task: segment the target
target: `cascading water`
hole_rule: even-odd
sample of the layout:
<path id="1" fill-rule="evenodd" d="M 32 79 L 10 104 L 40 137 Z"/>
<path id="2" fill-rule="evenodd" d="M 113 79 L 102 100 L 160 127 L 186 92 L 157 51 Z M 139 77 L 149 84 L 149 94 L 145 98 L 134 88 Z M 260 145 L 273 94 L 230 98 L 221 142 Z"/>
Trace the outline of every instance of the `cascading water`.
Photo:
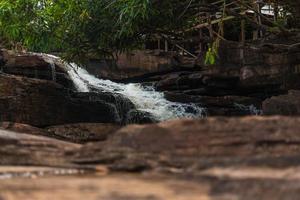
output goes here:
<path id="1" fill-rule="evenodd" d="M 156 92 L 153 86 L 143 86 L 140 84 L 126 84 L 116 83 L 109 80 L 98 79 L 94 76 L 90 74 L 84 69 L 80 67 L 73 63 L 69 64 L 65 63 L 68 70 L 69 75 L 73 81 L 78 91 L 83 92 L 87 92 L 91 91 L 91 88 L 96 89 L 102 92 L 108 92 L 121 94 L 123 95 L 133 102 L 138 110 L 150 113 L 155 119 L 160 121 L 177 118 L 195 118 L 203 116 L 205 110 L 195 104 L 187 104 L 171 102 L 165 99 L 163 92 Z M 50 55 L 43 55 L 52 59 L 58 59 L 60 58 Z"/>
<path id="2" fill-rule="evenodd" d="M 99 79 L 94 76 L 90 74 L 84 69 L 79 67 L 71 63 L 72 69 L 68 71 L 70 76 L 76 85 L 77 89 L 82 92 L 89 92 L 89 85 L 101 91 L 103 91 L 122 94 L 133 102 L 138 110 L 147 112 L 152 114 L 157 120 L 161 121 L 176 118 L 192 118 L 201 117 L 205 110 L 201 108 L 194 104 L 186 104 L 171 102 L 165 99 L 163 93 L 155 91 L 154 87 L 150 86 L 143 86 L 140 84 L 122 84 L 113 82 L 109 80 L 105 80 Z"/>

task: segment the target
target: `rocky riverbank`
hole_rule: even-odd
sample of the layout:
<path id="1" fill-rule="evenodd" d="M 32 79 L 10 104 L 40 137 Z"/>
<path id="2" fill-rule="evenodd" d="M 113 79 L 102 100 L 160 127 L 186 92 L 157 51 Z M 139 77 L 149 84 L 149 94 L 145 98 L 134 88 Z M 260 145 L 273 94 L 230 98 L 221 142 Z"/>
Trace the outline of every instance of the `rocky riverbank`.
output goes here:
<path id="1" fill-rule="evenodd" d="M 290 90 L 300 90 L 300 62 L 299 58 L 300 52 L 300 36 L 297 35 L 290 38 L 272 39 L 259 43 L 246 44 L 244 47 L 235 42 L 223 41 L 220 46 L 218 63 L 213 66 L 205 66 L 202 58 L 195 62 L 191 62 L 188 66 L 183 62 L 179 62 L 172 66 L 171 61 L 164 67 L 158 68 L 153 67 L 151 73 L 147 72 L 139 76 L 124 72 L 123 76 L 105 76 L 116 81 L 127 83 L 130 82 L 142 82 L 146 85 L 154 85 L 157 91 L 163 92 L 166 98 L 171 101 L 184 103 L 191 102 L 206 109 L 207 116 L 237 116 L 253 114 L 269 113 L 276 114 L 289 114 L 278 109 L 270 111 L 271 107 L 262 106 L 268 103 L 262 103 L 273 96 L 284 95 L 288 95 Z M 160 58 L 155 63 L 155 52 L 150 60 L 144 57 L 149 57 L 149 51 L 146 56 L 140 53 L 142 60 L 147 64 L 136 66 L 136 70 L 141 68 L 146 70 L 148 65 L 159 66 Z M 100 65 L 94 73 L 101 76 L 107 68 L 102 69 Z M 138 59 L 133 55 L 128 59 L 130 64 L 133 58 Z M 122 65 L 117 69 L 127 68 Z M 295 103 L 284 101 L 289 105 Z M 241 59 L 241 55 L 244 55 L 244 59 Z M 169 54 L 166 58 L 171 59 Z M 124 78 L 126 76 L 131 78 Z"/>
<path id="2" fill-rule="evenodd" d="M 35 54 L 17 54 L 3 49 L 0 54 L 0 200 L 31 199 L 103 199 L 112 200 L 135 199 L 147 200 L 166 199 L 182 200 L 205 199 L 275 199 L 297 199 L 300 191 L 300 162 L 298 158 L 300 154 L 300 138 L 298 133 L 300 128 L 299 61 L 298 56 L 300 52 L 299 46 L 283 44 L 275 46 L 271 44 L 256 48 L 249 46 L 245 52 L 251 59 L 241 66 L 234 60 L 240 49 L 229 45 L 222 52 L 220 66 L 204 66 L 169 72 L 162 72 L 133 78 L 146 86 L 153 85 L 156 90 L 163 92 L 167 100 L 185 104 L 190 103 L 205 109 L 207 117 L 196 119 L 180 119 L 157 123 L 149 113 L 139 110 L 129 98 L 113 90 L 103 91 L 87 84 L 90 90 L 85 92 L 79 92 L 70 76 L 68 66 L 57 59 Z M 151 123 L 146 125 L 124 125 L 129 123 Z M 263 116 L 237 116 L 259 114 Z M 130 79 L 121 79 L 124 83 Z"/>

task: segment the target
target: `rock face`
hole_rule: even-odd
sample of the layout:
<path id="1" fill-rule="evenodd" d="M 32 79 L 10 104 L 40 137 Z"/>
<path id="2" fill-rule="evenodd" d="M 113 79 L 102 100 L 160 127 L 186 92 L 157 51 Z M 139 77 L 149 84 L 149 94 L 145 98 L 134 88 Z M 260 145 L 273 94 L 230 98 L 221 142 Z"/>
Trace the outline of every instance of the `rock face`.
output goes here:
<path id="1" fill-rule="evenodd" d="M 10 75 L 0 74 L 0 121 L 10 121 L 28 124 L 39 127 L 43 127 L 52 125 L 81 122 L 97 122 L 118 123 L 120 122 L 120 118 L 114 105 L 100 100 L 88 100 L 81 98 L 77 98 L 72 91 L 66 89 L 60 85 L 49 81 L 19 77 Z"/>
<path id="2" fill-rule="evenodd" d="M 129 53 L 122 53 L 118 55 L 117 61 L 107 60 L 98 60 L 96 59 L 92 60 L 87 64 L 86 69 L 91 73 L 97 76 L 105 79 L 118 80 L 130 78 L 147 74 L 161 72 L 170 71 L 174 70 L 179 63 L 175 58 L 175 53 L 171 52 L 167 52 L 146 50 L 144 51 L 140 50 L 136 50 Z"/>
<path id="3" fill-rule="evenodd" d="M 264 101 L 263 104 L 263 110 L 264 114 L 269 115 L 300 115 L 300 91 L 291 90 L 293 91 L 289 91 L 289 93 L 287 95 L 275 96 Z"/>
<path id="4" fill-rule="evenodd" d="M 0 53 L 3 61 L 2 66 L 2 72 L 9 74 L 32 78 L 40 79 L 45 80 L 50 80 L 62 85 L 67 88 L 75 89 L 73 83 L 69 77 L 67 73 L 67 69 L 63 65 L 62 63 L 56 62 L 56 59 L 50 60 L 46 60 L 46 57 L 42 57 L 42 55 L 24 54 L 19 54 L 6 50 L 2 50 Z"/>
<path id="5" fill-rule="evenodd" d="M 80 93 L 75 91 L 75 87 L 68 74 L 67 70 L 69 70 L 61 60 L 49 55 L 24 53 L 18 54 L 5 50 L 1 50 L 0 55 L 0 65 L 2 72 L 0 75 L 0 121 L 8 121 L 22 123 L 40 127 L 69 123 L 90 122 L 116 123 L 121 124 L 131 121 L 126 118 L 130 117 L 129 113 L 134 111 L 138 113 L 133 103 L 128 99 L 122 95 L 96 90 L 89 93 Z M 142 122 L 146 120 L 142 118 L 136 120 Z"/>
<path id="6" fill-rule="evenodd" d="M 242 48 L 236 42 L 225 42 L 221 43 L 219 55 L 219 63 L 215 66 L 204 66 L 200 59 L 198 63 L 199 66 L 192 69 L 183 70 L 166 74 L 157 75 L 146 78 L 141 78 L 141 81 L 150 82 L 154 82 L 157 90 L 164 92 L 169 100 L 182 102 L 196 102 L 207 110 L 207 115 L 239 115 L 252 114 L 246 109 L 239 109 L 243 107 L 247 108 L 254 107 L 259 111 L 262 107 L 262 102 L 266 99 L 275 96 L 285 94 L 290 90 L 295 89 L 300 89 L 300 61 L 298 58 L 300 54 L 300 47 L 298 43 L 294 44 L 285 43 L 281 44 L 276 44 L 270 41 L 270 43 L 258 44 L 249 44 Z M 241 51 L 245 55 L 243 62 L 240 57 Z M 299 42 L 300 38 L 293 38 Z M 237 107 L 236 104 L 243 104 Z"/>

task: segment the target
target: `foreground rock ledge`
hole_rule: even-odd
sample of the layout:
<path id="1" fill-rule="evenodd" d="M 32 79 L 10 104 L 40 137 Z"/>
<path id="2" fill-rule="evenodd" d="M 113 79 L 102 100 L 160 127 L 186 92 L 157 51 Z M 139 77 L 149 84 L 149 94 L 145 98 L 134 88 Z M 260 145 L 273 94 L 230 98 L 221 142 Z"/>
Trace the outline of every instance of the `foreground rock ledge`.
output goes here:
<path id="1" fill-rule="evenodd" d="M 227 118 L 223 117 L 194 120 L 178 120 L 149 125 L 131 125 L 119 130 L 104 142 L 98 143 L 91 143 L 84 145 L 74 161 L 77 163 L 108 163 L 112 169 L 126 169 L 135 168 L 140 169 L 141 165 L 147 168 L 155 169 L 165 167 L 173 167 L 181 169 L 194 171 L 198 168 L 201 169 L 214 166 L 237 165 L 248 163 L 270 165 L 290 165 L 289 161 L 276 163 L 276 159 L 300 155 L 300 118 L 281 117 L 259 117 Z M 300 163 L 296 158 L 293 163 Z"/>
<path id="2" fill-rule="evenodd" d="M 195 120 L 178 120 L 148 125 L 130 125 L 110 134 L 104 141 L 88 143 L 83 145 L 64 142 L 54 139 L 9 131 L 0 131 L 0 158 L 7 167 L 0 169 L 0 178 L 10 173 L 22 175 L 22 171 L 34 174 L 34 179 L 28 179 L 18 177 L 0 180 L 0 199 L 5 200 L 30 199 L 52 199 L 61 200 L 70 199 L 74 200 L 86 198 L 94 200 L 102 199 L 111 200 L 137 199 L 142 200 L 194 200 L 210 199 L 215 200 L 247 200 L 260 199 L 267 200 L 298 199 L 300 192 L 300 117 L 277 117 L 209 118 Z M 29 167 L 30 166 L 49 166 L 56 170 L 58 166 L 71 169 L 72 173 L 68 176 L 53 175 L 51 168 L 45 168 Z M 86 174 L 78 174 L 73 169 L 92 169 Z M 28 167 L 15 168 L 16 165 L 27 165 Z M 40 171 L 47 175 L 39 177 Z"/>

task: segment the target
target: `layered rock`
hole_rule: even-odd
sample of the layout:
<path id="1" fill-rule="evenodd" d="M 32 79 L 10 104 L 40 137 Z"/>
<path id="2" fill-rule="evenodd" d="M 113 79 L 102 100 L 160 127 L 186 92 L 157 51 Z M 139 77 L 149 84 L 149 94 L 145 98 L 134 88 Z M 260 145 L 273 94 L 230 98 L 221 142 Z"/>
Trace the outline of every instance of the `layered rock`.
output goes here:
<path id="1" fill-rule="evenodd" d="M 175 168 L 184 172 L 190 172 L 194 173 L 205 168 L 230 166 L 234 166 L 242 164 L 249 166 L 254 166 L 258 165 L 271 166 L 300 165 L 298 161 L 294 160 L 300 153 L 299 143 L 300 137 L 298 133 L 300 118 L 276 117 L 259 117 L 227 118 L 221 117 L 219 118 L 209 118 L 198 120 L 178 120 L 149 125 L 131 125 L 119 130 L 106 141 L 101 143 L 91 143 L 84 146 L 74 161 L 77 163 L 106 163 L 111 169 L 118 170 L 127 170 L 164 169 Z M 277 163 L 277 160 L 282 160 L 282 162 Z"/>
<path id="2" fill-rule="evenodd" d="M 120 53 L 118 56 L 116 61 L 112 60 L 107 60 L 91 59 L 86 65 L 86 69 L 91 73 L 99 77 L 106 79 L 116 80 L 126 79 L 151 73 L 166 72 L 174 70 L 180 63 L 180 61 L 175 59 L 176 52 L 167 52 L 147 50 L 136 50 L 126 53 Z"/>
<path id="3" fill-rule="evenodd" d="M 132 102 L 123 95 L 103 91 L 90 87 L 92 92 L 80 93 L 75 91 L 74 85 L 68 73 L 69 67 L 61 60 L 53 56 L 40 54 L 24 53 L 19 54 L 5 50 L 1 50 L 0 55 L 0 59 L 2 74 L 0 74 L 0 99 L 1 103 L 0 108 L 0 121 L 9 121 L 29 124 L 40 127 L 48 126 L 67 123 L 90 122 L 116 123 L 123 124 L 131 121 L 131 117 L 130 113 L 138 112 Z M 140 114 L 136 115 L 142 118 L 135 120 L 141 122 L 145 121 L 144 117 Z"/>
<path id="4" fill-rule="evenodd" d="M 204 66 L 199 59 L 199 66 L 192 70 L 188 70 L 153 76 L 142 80 L 146 82 L 154 82 L 157 90 L 164 92 L 169 100 L 181 102 L 197 102 L 209 111 L 208 115 L 239 115 L 250 114 L 234 104 L 241 104 L 247 107 L 256 107 L 258 111 L 262 106 L 262 102 L 266 99 L 277 95 L 286 94 L 290 89 L 300 89 L 300 69 L 299 71 L 300 61 L 298 58 L 300 53 L 300 47 L 298 43 L 294 44 L 290 44 L 288 39 L 286 43 L 277 44 L 272 41 L 270 43 L 256 44 L 248 44 L 243 47 L 234 42 L 222 42 L 220 48 L 218 66 Z M 240 55 L 245 55 L 242 61 Z M 230 99 L 235 100 L 230 102 L 225 99 Z M 293 38 L 298 42 L 300 38 Z"/>
<path id="5" fill-rule="evenodd" d="M 265 100 L 263 103 L 263 110 L 264 114 L 269 115 L 300 115 L 300 91 L 292 90 L 286 95 L 275 96 Z"/>
<path id="6" fill-rule="evenodd" d="M 121 127 L 120 125 L 107 123 L 85 123 L 67 124 L 47 127 L 45 128 L 39 128 L 31 126 L 27 124 L 23 124 L 12 122 L 0 122 L 0 127 L 1 129 L 15 132 L 38 136 L 43 136 L 69 142 L 78 143 L 83 143 L 100 141 L 104 141 Z"/>
<path id="7" fill-rule="evenodd" d="M 0 160 L 0 165 L 16 165 L 47 166 L 66 166 L 73 165 L 69 160 L 72 154 L 74 154 L 80 147 L 80 145 L 75 144 L 61 141 L 40 136 L 36 136 L 8 131 L 0 129 L 0 144 L 1 142 L 0 151 L 1 155 Z"/>
<path id="8" fill-rule="evenodd" d="M 299 193 L 300 173 L 299 166 L 300 144 L 299 129 L 300 119 L 288 117 L 258 117 L 228 118 L 220 117 L 197 120 L 178 120 L 149 125 L 131 125 L 118 130 L 101 142 L 94 142 L 83 145 L 74 144 L 53 139 L 8 131 L 0 130 L 0 164 L 5 164 L 0 169 L 0 197 L 5 200 L 42 198 L 69 199 L 78 199 L 87 198 L 96 200 L 100 198 L 112 200 L 133 199 L 204 199 L 241 199 L 245 200 L 260 199 L 297 199 Z M 56 131 L 61 131 L 65 128 L 77 131 L 77 126 L 82 130 L 85 126 L 81 124 L 75 126 L 55 127 Z M 16 167 L 16 165 L 25 165 L 28 167 Z M 7 122 L 6 127 L 14 127 Z"/>
<path id="9" fill-rule="evenodd" d="M 80 98 L 76 98 L 75 93 L 53 82 L 44 80 L 32 79 L 10 75 L 0 74 L 0 121 L 10 121 L 28 124 L 39 127 L 43 127 L 52 125 L 81 122 L 96 122 L 119 123 L 121 120 L 116 108 L 113 104 L 98 100 Z"/>
<path id="10" fill-rule="evenodd" d="M 2 66 L 2 72 L 9 74 L 21 76 L 31 78 L 46 80 L 50 80 L 62 85 L 67 88 L 74 89 L 74 86 L 72 81 L 68 75 L 67 70 L 62 63 L 61 63 L 56 59 L 52 58 L 51 60 L 49 57 L 37 54 L 24 53 L 20 54 L 10 51 L 6 50 L 2 50 L 0 53 L 3 61 Z"/>
<path id="11" fill-rule="evenodd" d="M 57 138 L 61 140 L 64 140 L 76 143 L 82 143 L 99 141 L 103 141 L 105 140 L 115 132 L 122 127 L 120 126 L 115 124 L 111 124 L 105 123 L 107 124 L 93 123 L 80 123 L 78 124 L 68 124 L 64 125 L 47 127 L 46 129 L 46 133 L 49 137 L 53 137 Z"/>

